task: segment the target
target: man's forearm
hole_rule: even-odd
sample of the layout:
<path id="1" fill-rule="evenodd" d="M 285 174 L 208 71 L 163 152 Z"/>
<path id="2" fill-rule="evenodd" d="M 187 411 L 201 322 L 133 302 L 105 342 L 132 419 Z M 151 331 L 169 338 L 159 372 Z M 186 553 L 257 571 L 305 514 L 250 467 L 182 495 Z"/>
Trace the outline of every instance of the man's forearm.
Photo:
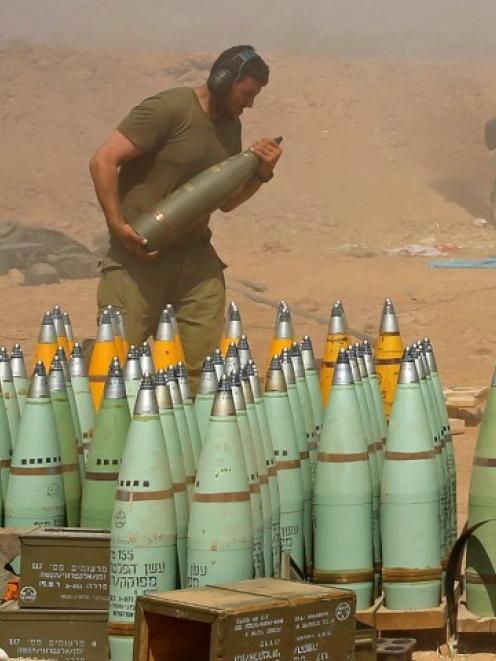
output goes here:
<path id="1" fill-rule="evenodd" d="M 258 191 L 262 184 L 261 180 L 255 177 L 246 183 L 242 190 L 230 199 L 221 207 L 222 211 L 227 212 L 231 211 L 246 201 L 254 195 Z"/>
<path id="2" fill-rule="evenodd" d="M 114 164 L 94 157 L 90 162 L 90 171 L 94 184 L 96 195 L 107 221 L 109 228 L 111 228 L 117 224 L 125 222 L 122 216 L 120 208 L 118 192 L 118 169 Z"/>

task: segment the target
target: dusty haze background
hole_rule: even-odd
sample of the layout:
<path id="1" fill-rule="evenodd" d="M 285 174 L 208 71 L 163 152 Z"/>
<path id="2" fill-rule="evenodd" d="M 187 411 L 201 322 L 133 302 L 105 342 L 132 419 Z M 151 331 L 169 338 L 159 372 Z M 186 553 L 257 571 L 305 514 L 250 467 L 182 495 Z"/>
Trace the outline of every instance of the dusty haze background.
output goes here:
<path id="1" fill-rule="evenodd" d="M 327 54 L 340 56 L 409 57 L 460 57 L 493 56 L 496 51 L 494 28 L 496 21 L 496 4 L 491 0 L 290 0 L 231 2 L 224 0 L 146 0 L 139 3 L 134 0 L 0 0 L 0 34 L 3 38 L 24 37 L 34 41 L 73 47 L 123 47 L 146 49 L 217 50 L 232 42 L 254 42 L 260 49 L 281 50 L 299 54 Z"/>

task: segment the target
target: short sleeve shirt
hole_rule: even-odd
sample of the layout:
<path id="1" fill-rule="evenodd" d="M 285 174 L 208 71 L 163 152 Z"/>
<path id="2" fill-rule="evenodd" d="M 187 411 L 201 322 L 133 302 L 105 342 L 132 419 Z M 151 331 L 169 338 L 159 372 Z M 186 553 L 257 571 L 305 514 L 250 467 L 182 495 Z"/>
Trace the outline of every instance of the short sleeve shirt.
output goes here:
<path id="1" fill-rule="evenodd" d="M 232 155 L 241 152 L 241 125 L 239 119 L 221 118 L 214 121 L 204 112 L 194 89 L 184 87 L 167 90 L 145 100 L 130 111 L 117 128 L 128 140 L 143 151 L 142 155 L 123 164 L 119 171 L 119 195 L 122 213 L 127 222 L 132 223 L 142 213 L 149 210 L 159 201 L 197 174 Z M 198 219 L 191 231 L 180 240 L 191 245 L 197 242 L 207 242 L 211 235 L 208 225 L 209 219 L 207 215 Z M 130 256 L 119 243 L 111 241 L 109 257 L 118 262 Z"/>

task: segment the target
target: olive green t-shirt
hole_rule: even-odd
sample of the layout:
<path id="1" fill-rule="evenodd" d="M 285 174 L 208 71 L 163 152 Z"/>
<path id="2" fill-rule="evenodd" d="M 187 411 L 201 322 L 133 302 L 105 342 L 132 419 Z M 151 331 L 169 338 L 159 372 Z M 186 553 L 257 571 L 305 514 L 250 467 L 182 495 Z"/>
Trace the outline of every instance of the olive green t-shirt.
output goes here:
<path id="1" fill-rule="evenodd" d="M 232 155 L 241 152 L 241 124 L 239 119 L 220 118 L 214 122 L 204 111 L 194 89 L 184 87 L 167 90 L 145 100 L 131 110 L 116 129 L 145 153 L 122 165 L 119 171 L 119 195 L 122 213 L 127 222 L 132 223 L 142 213 L 151 209 L 159 201 L 197 174 Z M 208 242 L 211 233 L 208 227 L 209 215 L 198 219 L 192 230 L 177 243 L 177 247 Z M 112 239 L 106 264 L 114 262 L 120 264 L 130 259 L 130 255 L 119 242 Z"/>

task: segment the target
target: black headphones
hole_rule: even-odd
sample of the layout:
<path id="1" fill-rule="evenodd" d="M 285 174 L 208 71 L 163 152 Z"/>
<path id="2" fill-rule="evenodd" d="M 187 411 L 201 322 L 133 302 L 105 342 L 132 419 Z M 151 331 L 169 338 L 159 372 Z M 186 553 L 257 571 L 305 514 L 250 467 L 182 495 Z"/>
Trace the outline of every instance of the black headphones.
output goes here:
<path id="1" fill-rule="evenodd" d="M 221 62 L 219 66 L 211 72 L 207 81 L 207 85 L 209 92 L 216 96 L 222 96 L 226 94 L 234 83 L 240 80 L 243 68 L 250 61 L 258 56 L 254 48 L 250 47 L 241 51 L 224 62 Z"/>

